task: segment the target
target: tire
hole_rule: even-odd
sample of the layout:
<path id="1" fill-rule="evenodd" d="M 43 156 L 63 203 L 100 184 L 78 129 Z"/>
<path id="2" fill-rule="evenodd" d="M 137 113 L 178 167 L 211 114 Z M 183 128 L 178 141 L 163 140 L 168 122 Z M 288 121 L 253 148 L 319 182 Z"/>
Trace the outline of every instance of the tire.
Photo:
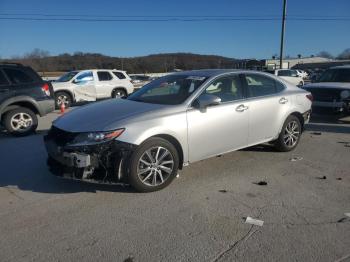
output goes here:
<path id="1" fill-rule="evenodd" d="M 65 108 L 69 108 L 71 106 L 72 102 L 72 98 L 70 94 L 66 92 L 62 91 L 55 93 L 55 105 L 56 109 L 60 109 L 62 102 L 66 103 L 65 104 Z"/>
<path id="2" fill-rule="evenodd" d="M 275 148 L 279 151 L 283 152 L 287 152 L 295 149 L 299 142 L 301 137 L 302 129 L 300 121 L 296 116 L 292 115 L 290 115 L 286 120 L 283 126 L 278 138 L 275 142 Z"/>
<path id="3" fill-rule="evenodd" d="M 11 134 L 17 136 L 24 136 L 34 132 L 36 129 L 38 125 L 38 120 L 36 114 L 31 110 L 27 108 L 23 107 L 19 107 L 6 113 L 6 114 L 4 118 L 4 125 L 7 131 Z"/>
<path id="4" fill-rule="evenodd" d="M 130 184 L 139 192 L 153 192 L 164 188 L 170 184 L 177 174 L 179 163 L 178 153 L 173 144 L 163 138 L 154 137 L 146 141 L 137 148 L 131 157 L 129 174 L 128 179 Z M 151 158 L 155 160 L 152 163 Z M 160 163 L 157 163 L 157 158 Z M 152 155 L 150 159 L 149 154 Z"/>
<path id="5" fill-rule="evenodd" d="M 113 90 L 111 97 L 114 98 L 122 98 L 127 96 L 127 94 L 125 90 L 120 88 L 116 88 L 118 89 Z"/>

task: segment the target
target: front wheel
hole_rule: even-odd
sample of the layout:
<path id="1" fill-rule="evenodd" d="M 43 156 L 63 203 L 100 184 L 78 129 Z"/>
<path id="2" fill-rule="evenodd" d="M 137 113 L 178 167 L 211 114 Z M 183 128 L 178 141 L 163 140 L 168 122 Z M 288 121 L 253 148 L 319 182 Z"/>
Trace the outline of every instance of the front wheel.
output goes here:
<path id="1" fill-rule="evenodd" d="M 8 132 L 13 135 L 18 136 L 22 136 L 27 135 L 35 131 L 38 125 L 38 120 L 36 114 L 28 108 L 20 107 L 6 113 L 5 117 L 4 118 L 4 125 Z"/>
<path id="2" fill-rule="evenodd" d="M 65 107 L 65 108 L 69 108 L 71 106 L 72 102 L 72 97 L 66 92 L 59 92 L 55 93 L 55 105 L 56 109 L 60 109 L 62 105 L 63 103 Z"/>
<path id="3" fill-rule="evenodd" d="M 164 139 L 156 137 L 148 140 L 139 146 L 132 156 L 130 163 L 129 183 L 138 191 L 143 192 L 153 192 L 162 189 L 171 183 L 177 174 L 179 163 L 179 159 L 177 150 L 171 143 Z"/>
<path id="4" fill-rule="evenodd" d="M 302 130 L 300 121 L 296 116 L 292 115 L 290 115 L 286 120 L 283 126 L 278 138 L 275 142 L 275 145 L 276 149 L 282 152 L 287 152 L 292 150 L 295 149 L 300 139 Z"/>

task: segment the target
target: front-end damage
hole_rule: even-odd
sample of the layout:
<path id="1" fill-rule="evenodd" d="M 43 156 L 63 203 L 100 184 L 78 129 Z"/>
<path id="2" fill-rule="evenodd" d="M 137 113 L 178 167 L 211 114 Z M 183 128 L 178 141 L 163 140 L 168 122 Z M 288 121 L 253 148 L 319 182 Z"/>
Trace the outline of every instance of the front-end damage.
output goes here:
<path id="1" fill-rule="evenodd" d="M 102 183 L 115 183 L 126 182 L 128 171 L 128 162 L 132 153 L 135 149 L 136 145 L 131 144 L 114 140 L 86 145 L 73 145 L 70 143 L 78 134 L 64 131 L 52 126 L 52 128 L 44 138 L 45 144 L 48 154 L 48 158 L 47 163 L 51 172 L 55 175 L 60 177 L 83 180 Z"/>

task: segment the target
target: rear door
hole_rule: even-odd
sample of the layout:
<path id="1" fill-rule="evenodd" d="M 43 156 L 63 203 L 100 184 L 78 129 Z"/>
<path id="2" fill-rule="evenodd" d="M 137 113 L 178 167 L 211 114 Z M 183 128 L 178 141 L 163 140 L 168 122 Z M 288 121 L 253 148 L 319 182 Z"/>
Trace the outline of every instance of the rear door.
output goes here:
<path id="1" fill-rule="evenodd" d="M 249 136 L 248 140 L 249 145 L 257 144 L 271 140 L 278 134 L 281 123 L 288 109 L 288 106 L 290 102 L 284 91 L 285 87 L 283 83 L 276 80 L 275 79 L 265 75 L 256 73 L 246 73 L 244 76 L 248 99 L 245 104 L 249 107 Z"/>
<path id="2" fill-rule="evenodd" d="M 3 71 L 0 68 L 0 104 L 11 96 L 11 92 L 13 92 L 10 88 L 10 84 Z"/>
<path id="3" fill-rule="evenodd" d="M 96 90 L 97 98 L 107 98 L 111 97 L 113 88 L 115 83 L 114 84 L 113 77 L 109 71 L 97 71 L 97 75 Z"/>
<path id="4" fill-rule="evenodd" d="M 96 94 L 95 79 L 92 71 L 83 71 L 76 76 L 72 82 L 74 85 L 74 91 L 75 99 L 77 102 L 82 101 L 96 101 Z"/>

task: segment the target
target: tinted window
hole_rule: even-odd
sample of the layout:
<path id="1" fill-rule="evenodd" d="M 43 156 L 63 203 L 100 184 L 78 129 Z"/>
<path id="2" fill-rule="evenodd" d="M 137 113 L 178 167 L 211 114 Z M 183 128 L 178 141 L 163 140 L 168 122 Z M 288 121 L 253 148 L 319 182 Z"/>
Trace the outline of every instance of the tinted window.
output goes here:
<path id="1" fill-rule="evenodd" d="M 99 71 L 101 72 L 97 72 L 97 74 L 100 82 L 101 81 L 108 81 L 112 79 L 112 77 L 109 72 L 103 71 Z"/>
<path id="2" fill-rule="evenodd" d="M 0 85 L 4 85 L 9 84 L 5 76 L 1 70 L 0 72 Z"/>
<path id="3" fill-rule="evenodd" d="M 123 73 L 119 72 L 117 72 L 113 71 L 113 73 L 117 78 L 122 79 L 126 79 L 126 77 Z"/>
<path id="4" fill-rule="evenodd" d="M 291 76 L 291 71 L 287 70 L 282 70 L 278 71 L 278 76 Z"/>
<path id="5" fill-rule="evenodd" d="M 285 86 L 281 83 L 271 78 L 265 76 L 254 74 L 247 74 L 245 77 L 248 88 L 248 93 L 250 97 L 256 97 L 270 95 L 278 92 L 283 90 Z"/>
<path id="6" fill-rule="evenodd" d="M 168 76 L 162 77 L 146 85 L 138 91 L 131 95 L 128 99 L 130 100 L 148 103 L 161 104 L 174 105 L 183 103 L 195 90 L 201 86 L 206 79 L 206 77 L 193 76 L 189 75 L 170 75 Z"/>
<path id="7" fill-rule="evenodd" d="M 236 100 L 243 99 L 243 89 L 240 80 L 239 76 L 237 75 L 238 76 L 233 76 L 220 78 L 216 80 L 212 83 L 210 85 L 205 91 L 206 94 L 212 94 L 216 96 L 220 97 L 222 102 L 227 102 Z"/>
<path id="8" fill-rule="evenodd" d="M 326 71 L 325 72 L 320 78 L 319 81 L 322 82 L 350 82 L 350 69 L 346 68 L 341 68 L 343 69 L 330 69 Z"/>
<path id="9" fill-rule="evenodd" d="M 5 68 L 3 69 L 6 74 L 10 80 L 13 84 L 20 84 L 29 83 L 33 82 L 33 79 L 28 75 L 24 72 L 20 70 L 9 68 Z"/>

